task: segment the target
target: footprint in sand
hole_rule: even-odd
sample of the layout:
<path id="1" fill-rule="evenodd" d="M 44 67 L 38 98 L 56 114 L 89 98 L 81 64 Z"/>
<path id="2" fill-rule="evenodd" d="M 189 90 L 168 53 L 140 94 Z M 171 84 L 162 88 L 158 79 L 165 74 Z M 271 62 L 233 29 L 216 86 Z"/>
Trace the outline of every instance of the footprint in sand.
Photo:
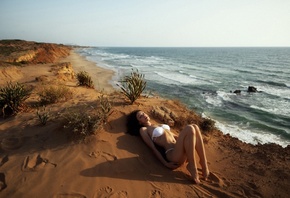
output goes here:
<path id="1" fill-rule="evenodd" d="M 155 190 L 151 191 L 151 193 L 150 198 L 161 198 L 162 196 L 160 191 L 158 190 Z"/>
<path id="2" fill-rule="evenodd" d="M 113 161 L 117 160 L 117 157 L 116 156 L 106 152 L 99 151 L 95 152 L 92 152 L 88 155 L 93 158 L 97 158 L 101 156 L 102 157 L 106 159 L 108 161 Z"/>
<path id="3" fill-rule="evenodd" d="M 114 198 L 126 198 L 128 197 L 128 193 L 126 191 L 122 191 L 114 192 L 114 191 L 111 187 L 107 186 L 103 188 L 101 188 L 95 193 L 94 198 L 109 198 L 107 197 Z"/>
<path id="4" fill-rule="evenodd" d="M 8 163 L 9 157 L 8 159 L 8 155 L 3 156 L 5 157 L 0 157 L 0 167 L 3 166 L 7 161 Z"/>
<path id="5" fill-rule="evenodd" d="M 88 155 L 92 158 L 98 158 L 100 156 L 100 152 L 92 152 Z"/>
<path id="6" fill-rule="evenodd" d="M 22 138 L 12 137 L 6 137 L 8 138 L 3 138 L 0 145 L 2 146 L 0 147 L 4 150 L 15 150 L 21 147 L 23 144 Z"/>
<path id="7" fill-rule="evenodd" d="M 128 193 L 125 191 L 120 191 L 116 193 L 111 196 L 113 198 L 127 198 L 128 197 Z"/>
<path id="8" fill-rule="evenodd" d="M 220 187 L 222 187 L 226 186 L 223 180 L 216 175 L 215 173 L 211 172 L 210 173 L 210 174 L 208 178 L 208 181 L 210 181 L 216 184 Z"/>
<path id="9" fill-rule="evenodd" d="M 41 157 L 40 154 L 34 154 L 36 155 L 28 156 L 24 159 L 24 161 L 22 167 L 22 171 L 34 171 L 41 168 L 45 167 L 48 164 L 53 165 L 51 166 L 56 167 L 57 165 L 53 163 L 49 162 L 49 160 Z"/>
<path id="10" fill-rule="evenodd" d="M 54 197 L 56 198 L 86 198 L 86 196 L 78 193 L 61 193 L 63 194 L 59 194 Z"/>
<path id="11" fill-rule="evenodd" d="M 0 192 L 7 187 L 5 180 L 5 174 L 4 173 L 0 173 Z"/>

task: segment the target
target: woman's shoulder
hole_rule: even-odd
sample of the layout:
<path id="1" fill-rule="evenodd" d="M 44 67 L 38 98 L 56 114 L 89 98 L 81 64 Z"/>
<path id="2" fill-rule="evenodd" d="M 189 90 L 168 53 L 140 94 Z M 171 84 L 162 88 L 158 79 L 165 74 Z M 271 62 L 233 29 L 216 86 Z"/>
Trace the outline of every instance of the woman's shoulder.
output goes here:
<path id="1" fill-rule="evenodd" d="M 150 131 L 148 127 L 142 127 L 139 129 L 139 133 L 144 140 L 144 137 L 148 137 L 146 136 L 150 137 L 152 132 L 153 131 Z"/>
<path id="2" fill-rule="evenodd" d="M 147 132 L 147 130 L 148 128 L 143 126 L 144 127 L 142 127 L 138 130 L 141 132 Z"/>

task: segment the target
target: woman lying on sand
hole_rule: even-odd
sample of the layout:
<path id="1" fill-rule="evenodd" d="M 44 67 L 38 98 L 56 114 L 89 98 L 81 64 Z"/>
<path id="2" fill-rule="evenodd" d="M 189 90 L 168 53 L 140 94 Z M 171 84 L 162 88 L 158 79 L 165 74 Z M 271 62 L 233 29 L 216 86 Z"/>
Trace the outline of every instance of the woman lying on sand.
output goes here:
<path id="1" fill-rule="evenodd" d="M 137 110 L 130 113 L 128 117 L 127 124 L 128 133 L 132 135 L 140 135 L 143 140 L 161 162 L 167 167 L 171 169 L 174 169 L 182 165 L 186 160 L 188 161 L 187 168 L 191 175 L 195 183 L 199 184 L 200 182 L 197 169 L 195 157 L 195 148 L 200 159 L 200 164 L 202 168 L 203 177 L 206 180 L 210 173 L 207 165 L 207 161 L 204 146 L 203 141 L 199 127 L 196 125 L 188 125 L 180 132 L 178 136 L 172 133 L 168 125 L 153 126 L 150 121 L 150 117 L 141 110 Z M 163 148 L 163 153 L 158 150 L 159 147 Z"/>

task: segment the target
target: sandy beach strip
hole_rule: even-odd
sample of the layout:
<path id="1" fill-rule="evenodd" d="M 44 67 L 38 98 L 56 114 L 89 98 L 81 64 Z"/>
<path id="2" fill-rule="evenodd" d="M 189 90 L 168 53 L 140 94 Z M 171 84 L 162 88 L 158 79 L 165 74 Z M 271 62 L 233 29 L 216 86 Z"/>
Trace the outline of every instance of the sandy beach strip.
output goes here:
<path id="1" fill-rule="evenodd" d="M 71 62 L 73 68 L 76 74 L 81 71 L 85 71 L 88 72 L 92 79 L 94 83 L 95 87 L 96 90 L 101 91 L 108 93 L 111 93 L 115 91 L 114 87 L 112 85 L 112 79 L 114 75 L 114 71 L 100 67 L 96 63 L 86 60 L 86 58 L 82 56 L 73 50 L 72 49 L 69 56 L 62 61 Z"/>

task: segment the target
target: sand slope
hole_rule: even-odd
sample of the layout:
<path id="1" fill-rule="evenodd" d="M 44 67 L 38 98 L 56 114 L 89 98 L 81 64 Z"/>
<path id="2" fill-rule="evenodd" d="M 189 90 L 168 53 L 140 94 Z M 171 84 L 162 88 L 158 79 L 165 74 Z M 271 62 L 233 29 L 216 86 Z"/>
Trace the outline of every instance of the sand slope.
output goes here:
<path id="1" fill-rule="evenodd" d="M 189 115 L 190 111 L 178 102 L 155 97 L 151 98 L 141 98 L 133 105 L 128 105 L 124 97 L 113 90 L 108 81 L 113 73 L 102 69 L 97 71 L 93 76 L 93 80 L 99 80 L 97 90 L 78 87 L 75 79 L 58 78 L 52 67 L 55 63 L 37 65 L 29 64 L 17 69 L 18 74 L 13 80 L 19 81 L 33 87 L 35 91 L 27 101 L 27 108 L 17 115 L 6 119 L 0 118 L 0 197 L 55 197 L 59 198 L 92 197 L 287 197 L 290 192 L 290 146 L 284 149 L 276 145 L 265 145 L 253 146 L 245 144 L 218 131 L 214 131 L 205 136 L 205 145 L 211 173 L 209 180 L 195 186 L 190 179 L 189 174 L 184 166 L 172 171 L 164 167 L 153 155 L 139 137 L 134 137 L 126 134 L 125 122 L 127 114 L 136 109 L 141 109 L 151 115 L 153 107 L 164 106 L 171 110 L 179 117 Z M 89 106 L 97 106 L 98 97 L 104 93 L 109 99 L 113 107 L 107 122 L 95 135 L 90 137 L 85 143 L 75 144 L 69 141 L 65 133 L 63 114 L 70 108 L 84 109 Z M 37 88 L 55 82 L 62 84 L 70 88 L 73 92 L 73 98 L 68 101 L 49 105 L 51 117 L 45 126 L 41 125 L 36 115 L 37 108 L 33 105 L 37 104 L 38 100 L 36 92 Z M 70 62 L 74 70 L 84 70 L 93 71 L 97 67 L 73 52 L 66 59 L 59 59 L 58 62 Z M 174 132 L 178 133 L 182 126 L 171 127 Z M 40 76 L 46 76 L 44 81 L 34 80 Z M 153 122 L 159 122 L 158 118 L 153 118 Z"/>

